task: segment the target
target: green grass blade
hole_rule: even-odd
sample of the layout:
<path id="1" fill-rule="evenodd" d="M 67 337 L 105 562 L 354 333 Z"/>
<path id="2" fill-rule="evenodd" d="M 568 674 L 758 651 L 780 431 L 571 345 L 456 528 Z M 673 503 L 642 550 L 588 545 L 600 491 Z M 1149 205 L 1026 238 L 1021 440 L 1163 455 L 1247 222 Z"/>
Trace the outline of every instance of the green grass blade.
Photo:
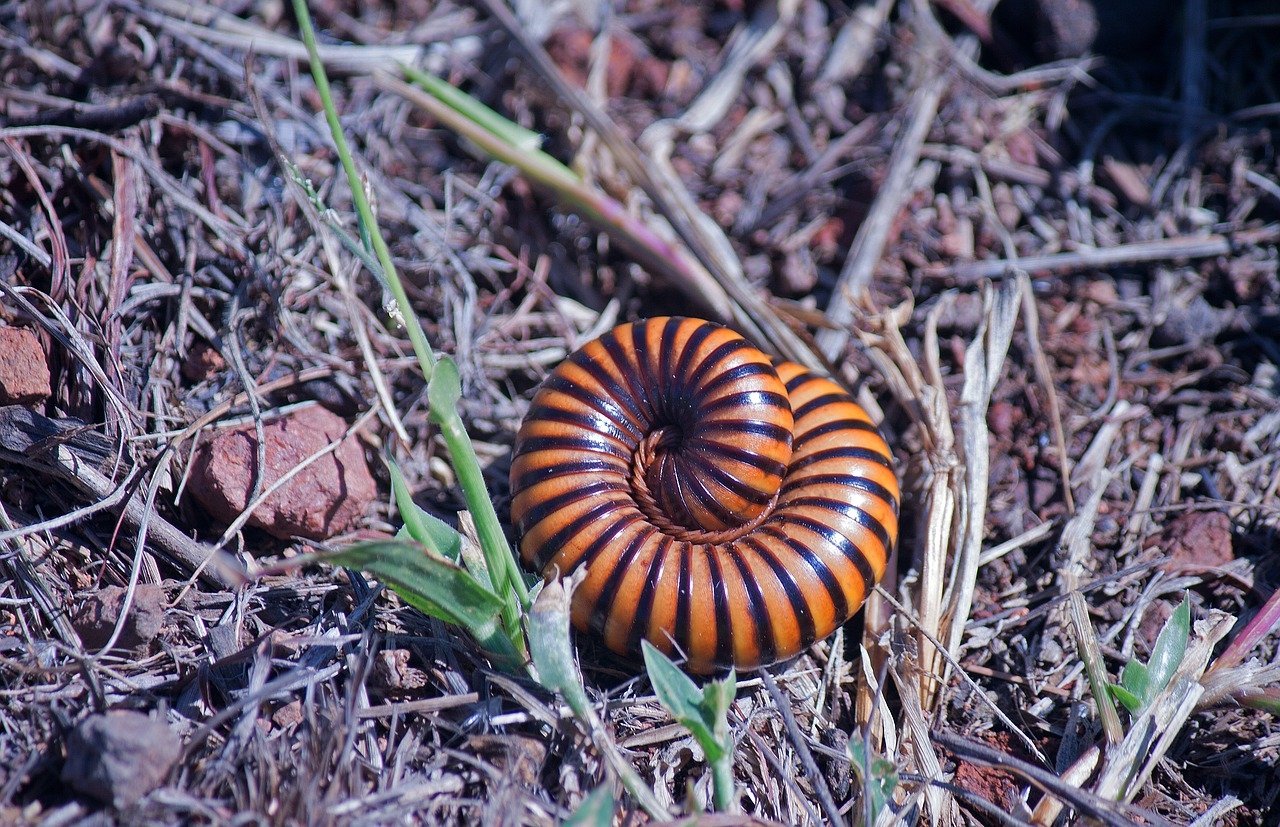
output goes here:
<path id="1" fill-rule="evenodd" d="M 1142 711 L 1145 705 L 1143 699 L 1139 697 L 1123 686 L 1119 684 L 1110 684 L 1109 689 L 1113 697 L 1117 700 L 1133 715 L 1139 715 Z"/>
<path id="2" fill-rule="evenodd" d="M 1125 664 L 1121 674 L 1120 686 L 1139 701 L 1139 712 L 1148 704 L 1153 696 L 1149 674 L 1146 666 L 1134 658 Z"/>
<path id="3" fill-rule="evenodd" d="M 442 79 L 414 67 L 403 64 L 402 70 L 408 79 L 452 109 L 516 149 L 526 152 L 539 151 L 543 141 L 542 136 L 515 123 Z"/>
<path id="4" fill-rule="evenodd" d="M 389 457 L 385 457 L 384 461 L 390 473 L 397 510 L 404 523 L 404 530 L 410 538 L 455 564 L 461 562 L 462 536 L 448 524 L 422 509 L 414 501 L 406 481 L 397 464 Z"/>
<path id="5" fill-rule="evenodd" d="M 710 761 L 722 752 L 722 746 L 714 734 L 712 723 L 706 716 L 704 706 L 704 696 L 695 683 L 664 654 L 646 640 L 642 642 L 642 650 L 647 672 L 659 702 L 670 712 L 674 719 L 688 730 L 703 749 Z"/>
<path id="6" fill-rule="evenodd" d="M 407 603 L 429 615 L 464 629 L 487 651 L 502 661 L 505 668 L 517 668 L 520 660 L 499 621 L 504 602 L 475 579 L 467 570 L 418 544 L 396 540 L 357 543 L 340 551 L 313 556 L 315 561 L 366 571 L 391 588 Z"/>
<path id="7" fill-rule="evenodd" d="M 1151 697 L 1160 692 L 1169 684 L 1184 658 L 1190 638 L 1191 626 L 1189 599 L 1184 595 L 1183 600 L 1170 616 L 1158 636 L 1147 664 Z"/>

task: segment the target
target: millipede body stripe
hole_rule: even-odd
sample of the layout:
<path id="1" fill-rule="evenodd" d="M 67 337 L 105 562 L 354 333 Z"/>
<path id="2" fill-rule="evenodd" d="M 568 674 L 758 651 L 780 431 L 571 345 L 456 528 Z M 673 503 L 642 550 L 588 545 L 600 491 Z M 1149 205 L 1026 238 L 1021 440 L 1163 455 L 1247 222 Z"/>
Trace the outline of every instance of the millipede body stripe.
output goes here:
<path id="1" fill-rule="evenodd" d="M 875 428 L 871 423 L 858 420 L 837 420 L 824 423 L 797 436 L 793 442 L 793 448 L 798 450 L 799 446 L 820 437 L 845 431 L 863 431 L 875 433 Z"/>
<path id="2" fill-rule="evenodd" d="M 792 601 L 798 613 L 802 611 L 806 619 L 805 639 L 810 643 L 818 637 L 807 595 L 794 583 L 799 570 L 795 565 L 795 561 L 803 562 L 822 584 L 826 595 L 832 604 L 836 615 L 850 616 L 857 607 L 849 608 L 847 598 L 837 577 L 823 558 L 776 526 L 766 526 L 761 529 L 763 535 L 776 537 L 779 542 L 775 547 L 789 551 L 787 558 L 792 565 L 786 567 L 770 549 L 768 559 L 772 565 L 785 570 L 796 594 L 800 594 L 800 599 Z M 770 547 L 762 546 L 766 551 Z"/>
<path id="3" fill-rule="evenodd" d="M 602 633 L 616 610 L 625 610 L 625 601 L 620 601 L 618 591 L 619 585 L 628 572 L 628 566 L 643 551 L 646 540 L 653 536 L 653 531 L 636 535 L 610 571 L 600 596 L 591 612 L 591 628 L 598 633 Z M 663 542 L 668 542 L 671 538 L 663 538 Z"/>
<path id="4" fill-rule="evenodd" d="M 732 647 L 730 612 L 729 602 L 730 598 L 726 581 L 721 570 L 724 555 L 716 554 L 707 554 L 705 558 L 709 571 L 714 597 L 715 621 L 715 663 L 727 663 L 731 661 Z"/>
<path id="5" fill-rule="evenodd" d="M 619 654 L 635 655 L 643 638 L 669 654 L 684 654 L 688 670 L 703 674 L 725 666 L 747 668 L 792 657 L 849 619 L 886 567 L 896 538 L 899 491 L 891 452 L 866 414 L 840 386 L 795 364 L 772 360 L 727 328 L 696 319 L 668 317 L 622 325 L 573 353 L 538 389 L 516 440 L 511 466 L 512 512 L 523 559 L 549 576 L 584 569 L 587 577 L 573 595 L 573 625 L 598 635 Z"/>
<path id="6" fill-rule="evenodd" d="M 626 429 L 637 439 L 644 435 L 639 423 L 632 421 L 625 407 L 619 405 L 611 398 L 604 397 L 590 389 L 573 382 L 561 375 L 552 374 L 542 386 L 549 391 L 555 391 L 576 400 L 579 406 L 595 411 L 613 420 L 615 424 Z M 563 408 L 563 402 L 557 406 Z"/>
<path id="7" fill-rule="evenodd" d="M 754 622 L 754 640 L 758 649 L 758 657 L 763 662 L 770 662 L 775 659 L 777 649 L 773 627 L 770 623 L 764 596 L 751 568 L 742 554 L 730 554 L 726 556 L 736 565 L 747 599 L 745 608 Z"/>

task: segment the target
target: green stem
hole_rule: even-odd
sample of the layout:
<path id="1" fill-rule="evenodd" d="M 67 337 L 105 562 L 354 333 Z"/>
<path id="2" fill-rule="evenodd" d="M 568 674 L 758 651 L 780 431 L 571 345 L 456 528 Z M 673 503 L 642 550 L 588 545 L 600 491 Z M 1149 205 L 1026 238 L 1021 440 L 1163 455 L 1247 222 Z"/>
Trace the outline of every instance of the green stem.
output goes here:
<path id="1" fill-rule="evenodd" d="M 432 417 L 438 424 L 467 502 L 475 521 L 481 547 L 485 554 L 496 593 L 503 597 L 509 588 L 519 597 L 519 606 L 507 605 L 512 611 L 528 605 L 528 592 L 487 491 L 481 470 L 469 436 L 456 411 L 432 411 Z M 519 630 L 518 612 L 510 618 L 509 629 Z M 508 620 L 504 609 L 504 623 Z"/>
<path id="2" fill-rule="evenodd" d="M 734 783 L 732 770 L 733 756 L 731 748 L 711 763 L 713 786 L 714 808 L 717 812 L 734 812 Z"/>
<path id="3" fill-rule="evenodd" d="M 501 616 L 504 633 L 521 656 L 527 652 L 519 620 L 528 602 L 528 592 L 487 491 L 474 449 L 457 412 L 455 400 L 443 410 L 431 405 L 430 417 L 441 429 L 469 509 L 475 520 L 480 543 L 496 592 L 503 600 Z M 436 369 L 436 359 L 392 260 L 388 247 L 379 230 L 340 123 L 325 70 L 318 53 L 314 29 L 305 0 L 291 0 L 307 52 L 311 70 L 339 158 L 349 183 L 364 239 L 372 248 L 380 265 L 386 286 L 391 291 L 423 374 L 429 386 Z M 513 593 L 519 601 L 506 599 Z"/>
<path id="4" fill-rule="evenodd" d="M 1124 739 L 1124 730 L 1108 687 L 1109 682 L 1097 648 L 1096 639 L 1091 639 L 1092 629 L 1083 595 L 1074 589 L 1068 594 L 1068 606 L 1080 656 L 1085 667 L 1086 676 L 1097 705 L 1104 734 L 1109 744 L 1118 744 Z"/>
<path id="5" fill-rule="evenodd" d="M 377 228 L 376 222 L 340 123 L 325 70 L 319 55 L 313 26 L 305 0 L 291 0 L 308 55 L 311 73 L 322 100 L 326 119 L 352 193 L 352 198 L 361 223 L 362 234 L 372 246 L 384 273 L 387 287 L 391 290 L 425 378 L 429 380 L 434 369 L 435 358 L 421 325 L 418 321 L 391 258 L 389 249 Z"/>

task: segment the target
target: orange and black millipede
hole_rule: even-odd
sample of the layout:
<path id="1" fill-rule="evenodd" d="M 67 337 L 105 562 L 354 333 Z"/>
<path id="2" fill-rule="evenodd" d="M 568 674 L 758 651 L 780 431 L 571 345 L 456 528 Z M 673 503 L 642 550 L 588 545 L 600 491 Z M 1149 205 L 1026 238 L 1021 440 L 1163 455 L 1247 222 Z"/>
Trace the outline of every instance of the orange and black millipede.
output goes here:
<path id="1" fill-rule="evenodd" d="M 862 408 L 836 384 L 790 362 L 776 363 L 731 330 L 703 320 L 665 317 L 620 326 L 572 354 L 540 386 L 517 436 L 511 473 L 513 520 L 520 536 L 523 560 L 550 575 L 586 567 L 586 578 L 573 595 L 573 624 L 594 632 L 616 653 L 635 653 L 644 637 L 666 652 L 684 651 L 689 671 L 706 673 L 718 666 L 752 667 L 791 657 L 833 631 L 856 611 L 884 570 L 896 537 L 899 490 L 888 447 Z"/>

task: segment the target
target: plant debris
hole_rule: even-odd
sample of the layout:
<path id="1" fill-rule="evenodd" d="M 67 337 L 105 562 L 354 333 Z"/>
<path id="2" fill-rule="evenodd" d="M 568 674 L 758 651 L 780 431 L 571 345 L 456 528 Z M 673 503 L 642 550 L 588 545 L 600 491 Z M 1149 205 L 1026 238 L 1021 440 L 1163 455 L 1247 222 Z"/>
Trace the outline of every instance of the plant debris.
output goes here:
<path id="1" fill-rule="evenodd" d="M 773 352 L 831 370 L 883 424 L 905 485 L 898 559 L 860 618 L 791 662 L 739 678 L 728 716 L 739 816 L 790 825 L 854 817 L 872 786 L 899 823 L 1077 822 L 1267 824 L 1280 818 L 1276 610 L 1280 532 L 1280 185 L 1274 4 L 1261 0 L 1095 3 L 1004 0 L 555 4 L 311 2 L 358 172 L 433 347 L 456 360 L 463 391 L 459 407 L 504 520 L 512 438 L 537 383 L 579 345 L 622 321 L 667 314 L 718 315 Z M 578 655 L 604 739 L 584 736 L 554 696 L 494 669 L 468 640 L 355 571 L 310 567 L 246 578 L 264 558 L 289 559 L 340 533 L 385 539 L 396 531 L 381 451 L 393 457 L 422 508 L 455 525 L 462 505 L 405 331 L 365 261 L 351 205 L 287 3 L 51 0 L 0 6 L 0 772 L 0 820 L 198 821 L 560 823 L 603 786 L 638 824 L 646 818 L 616 782 L 619 766 L 636 772 L 671 816 L 702 811 L 714 787 L 700 748 L 661 706 L 640 670 L 580 638 Z M 545 138 L 541 147 L 680 255 L 678 266 L 657 267 L 504 164 L 490 161 L 396 89 L 399 62 L 414 63 Z M 1097 682 L 1150 659 L 1158 630 L 1186 594 L 1192 620 L 1184 660 L 1139 715 L 1116 709 Z"/>

